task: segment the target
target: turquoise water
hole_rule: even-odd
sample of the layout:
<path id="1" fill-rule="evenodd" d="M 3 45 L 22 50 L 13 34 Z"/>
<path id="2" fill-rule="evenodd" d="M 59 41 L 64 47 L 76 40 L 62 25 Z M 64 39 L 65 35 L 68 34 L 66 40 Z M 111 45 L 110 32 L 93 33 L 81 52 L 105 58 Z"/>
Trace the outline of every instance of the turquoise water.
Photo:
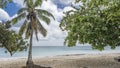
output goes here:
<path id="1" fill-rule="evenodd" d="M 106 47 L 104 51 L 93 50 L 91 46 L 80 46 L 70 47 L 70 48 L 66 46 L 33 46 L 33 57 L 38 57 L 53 56 L 59 55 L 74 54 L 92 54 L 107 53 L 120 53 L 120 47 L 118 47 L 115 49 L 113 50 L 109 48 L 111 47 Z M 7 58 L 22 57 L 27 57 L 28 53 L 28 51 L 24 51 L 15 53 L 15 54 L 11 57 L 9 53 L 5 53 L 5 49 L 1 48 L 0 49 L 0 58 Z"/>

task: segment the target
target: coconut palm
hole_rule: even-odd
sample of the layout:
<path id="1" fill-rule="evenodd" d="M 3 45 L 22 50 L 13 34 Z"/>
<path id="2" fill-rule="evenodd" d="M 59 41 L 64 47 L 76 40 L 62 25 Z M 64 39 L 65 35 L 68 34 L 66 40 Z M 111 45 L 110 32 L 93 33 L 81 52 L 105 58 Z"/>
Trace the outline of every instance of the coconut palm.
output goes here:
<path id="1" fill-rule="evenodd" d="M 25 38 L 29 39 L 30 37 L 30 42 L 28 55 L 28 59 L 26 64 L 27 68 L 32 68 L 33 63 L 32 58 L 32 44 L 33 32 L 35 32 L 36 38 L 38 41 L 38 34 L 37 36 L 38 32 L 38 31 L 45 37 L 47 33 L 46 29 L 42 26 L 41 21 L 42 20 L 48 24 L 49 26 L 50 20 L 49 16 L 53 18 L 54 20 L 54 16 L 52 14 L 45 10 L 35 8 L 41 5 L 42 4 L 42 0 L 24 0 L 24 2 L 26 6 L 25 8 L 21 8 L 18 12 L 18 13 L 17 17 L 13 18 L 11 22 L 14 24 L 15 24 L 22 19 L 24 20 L 24 22 L 21 27 L 19 31 L 19 35 L 22 36 L 24 34 L 25 34 Z"/>

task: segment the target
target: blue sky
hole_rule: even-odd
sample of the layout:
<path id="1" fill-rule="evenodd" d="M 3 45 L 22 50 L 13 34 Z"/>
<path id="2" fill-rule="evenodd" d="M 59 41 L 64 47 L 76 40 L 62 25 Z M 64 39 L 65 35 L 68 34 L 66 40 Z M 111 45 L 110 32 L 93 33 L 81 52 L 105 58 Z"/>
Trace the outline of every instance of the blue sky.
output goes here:
<path id="1" fill-rule="evenodd" d="M 63 17 L 64 16 L 63 12 L 65 12 L 69 10 L 75 10 L 69 5 L 75 0 L 46 0 L 48 1 L 44 1 L 42 5 L 38 7 L 38 8 L 46 10 L 53 14 L 55 18 L 55 20 L 51 19 L 51 24 L 49 26 L 45 24 L 43 23 L 45 22 L 41 22 L 44 27 L 46 28 L 47 32 L 47 37 L 44 38 L 40 33 L 38 35 L 40 39 L 39 43 L 38 40 L 37 42 L 35 36 L 33 36 L 33 43 L 34 41 L 33 45 L 36 46 L 42 45 L 43 46 L 54 46 L 58 45 L 59 46 L 63 46 L 63 43 L 65 38 L 67 34 L 66 32 L 61 31 L 61 29 L 59 27 L 60 21 Z M 10 20 L 15 17 L 17 16 L 17 12 L 20 8 L 24 7 L 23 0 L 13 0 L 13 3 L 7 4 L 7 8 L 1 9 L 0 7 L 0 21 L 5 21 Z M 14 26 L 10 29 L 16 30 L 14 31 L 18 32 L 20 27 L 23 22 L 23 20 L 18 22 L 19 24 L 16 26 Z"/>
<path id="2" fill-rule="evenodd" d="M 3 9 L 11 16 L 15 15 L 17 12 L 21 7 L 17 5 L 19 4 L 17 4 L 13 2 L 14 3 L 8 3 L 6 8 Z M 70 5 L 68 4 L 61 3 L 59 0 L 52 0 L 53 3 L 57 5 L 57 8 L 61 9 L 65 9 L 63 8 Z"/>
<path id="3" fill-rule="evenodd" d="M 3 9 L 11 16 L 15 15 L 21 7 L 19 6 L 15 3 L 8 3 L 6 8 Z M 54 2 L 57 6 L 58 8 L 63 9 L 66 5 L 56 2 Z"/>
<path id="4" fill-rule="evenodd" d="M 15 3 L 8 3 L 6 8 L 3 9 L 11 16 L 11 17 L 17 13 L 17 11 L 21 8 Z"/>

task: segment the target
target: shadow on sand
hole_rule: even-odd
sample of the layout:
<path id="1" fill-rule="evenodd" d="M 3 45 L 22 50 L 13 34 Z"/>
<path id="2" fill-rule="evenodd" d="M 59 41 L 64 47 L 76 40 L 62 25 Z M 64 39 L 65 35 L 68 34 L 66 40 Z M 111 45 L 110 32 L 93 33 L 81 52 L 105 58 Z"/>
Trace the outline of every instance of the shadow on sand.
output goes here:
<path id="1" fill-rule="evenodd" d="M 36 64 L 32 65 L 32 68 L 53 68 L 51 67 L 45 67 L 38 65 L 34 65 Z M 22 66 L 21 68 L 26 68 L 26 66 Z"/>

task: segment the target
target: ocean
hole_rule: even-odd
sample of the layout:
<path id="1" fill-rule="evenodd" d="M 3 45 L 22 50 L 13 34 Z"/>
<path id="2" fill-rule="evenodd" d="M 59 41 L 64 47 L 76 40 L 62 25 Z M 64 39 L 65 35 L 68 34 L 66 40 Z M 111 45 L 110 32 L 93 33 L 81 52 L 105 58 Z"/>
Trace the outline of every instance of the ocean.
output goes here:
<path id="1" fill-rule="evenodd" d="M 111 49 L 109 48 L 111 47 L 106 47 L 105 50 L 101 51 L 97 50 L 93 50 L 91 46 L 77 46 L 73 47 L 61 46 L 33 46 L 33 57 L 42 57 L 51 56 L 62 55 L 77 54 L 94 54 L 109 53 L 120 53 L 120 47 L 115 47 L 117 48 L 113 50 Z M 28 54 L 28 51 L 17 52 L 12 56 L 11 57 L 9 53 L 5 53 L 5 49 L 4 48 L 0 48 L 0 58 L 18 58 L 23 57 L 27 58 Z"/>

